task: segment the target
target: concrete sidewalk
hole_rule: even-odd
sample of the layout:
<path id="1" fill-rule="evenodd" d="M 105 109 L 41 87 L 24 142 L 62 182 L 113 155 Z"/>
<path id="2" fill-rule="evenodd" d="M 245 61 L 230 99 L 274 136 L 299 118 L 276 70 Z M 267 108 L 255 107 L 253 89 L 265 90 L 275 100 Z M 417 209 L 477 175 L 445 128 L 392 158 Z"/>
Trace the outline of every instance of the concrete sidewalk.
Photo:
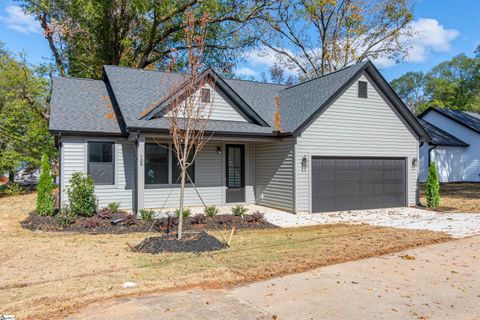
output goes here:
<path id="1" fill-rule="evenodd" d="M 161 294 L 147 297 L 114 300 L 107 303 L 88 307 L 69 319 L 83 320 L 98 319 L 212 319 L 384 319 L 480 319 L 480 237 L 472 237 L 440 244 L 423 247 L 391 255 L 330 266 L 307 272 L 255 283 L 227 290 L 207 291 L 193 291 Z"/>

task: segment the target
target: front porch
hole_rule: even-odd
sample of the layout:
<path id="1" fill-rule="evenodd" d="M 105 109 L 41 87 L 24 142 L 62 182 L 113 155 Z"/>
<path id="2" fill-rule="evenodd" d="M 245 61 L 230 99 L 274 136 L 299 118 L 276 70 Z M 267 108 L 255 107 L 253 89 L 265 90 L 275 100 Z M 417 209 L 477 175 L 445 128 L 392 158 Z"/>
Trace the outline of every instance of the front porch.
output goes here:
<path id="1" fill-rule="evenodd" d="M 281 144 L 270 139 L 247 139 L 221 138 L 212 137 L 198 154 L 192 167 L 188 172 L 195 184 L 187 183 L 185 190 L 185 206 L 203 208 L 203 204 L 208 205 L 215 205 L 220 207 L 237 204 L 248 205 L 256 204 L 264 195 L 272 178 L 264 168 L 265 162 L 261 156 L 257 159 L 256 152 L 272 145 Z M 136 163 L 135 174 L 134 211 L 138 212 L 142 208 L 160 209 L 165 208 L 179 208 L 180 186 L 178 179 L 179 172 L 176 166 L 176 160 L 172 142 L 167 136 L 145 136 L 141 135 L 136 138 Z M 273 162 L 268 164 L 274 166 Z"/>

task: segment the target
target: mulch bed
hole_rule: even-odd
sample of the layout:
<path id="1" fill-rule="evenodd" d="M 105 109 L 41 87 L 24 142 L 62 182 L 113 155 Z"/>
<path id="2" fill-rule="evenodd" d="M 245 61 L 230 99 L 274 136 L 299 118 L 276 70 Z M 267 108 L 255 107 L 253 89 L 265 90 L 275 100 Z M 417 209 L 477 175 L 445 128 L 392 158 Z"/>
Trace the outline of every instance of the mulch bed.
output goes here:
<path id="1" fill-rule="evenodd" d="M 204 231 L 200 232 L 193 232 L 184 234 L 181 240 L 176 239 L 176 235 L 167 235 L 147 238 L 134 248 L 140 252 L 155 254 L 165 252 L 201 252 L 219 250 L 225 248 L 224 244 L 214 237 L 208 234 Z"/>
<path id="2" fill-rule="evenodd" d="M 125 213 L 115 213 L 111 219 L 101 219 L 95 218 L 95 227 L 91 222 L 92 218 L 77 218 L 73 224 L 64 228 L 61 227 L 56 216 L 48 217 L 39 216 L 32 212 L 27 219 L 21 222 L 22 227 L 33 231 L 38 230 L 44 231 L 63 232 L 88 233 L 95 234 L 120 234 L 152 231 L 170 234 L 176 233 L 177 222 L 177 218 L 165 218 L 155 219 L 155 225 L 153 222 L 140 219 L 131 219 L 129 225 L 122 222 L 113 225 L 112 221 L 116 219 L 124 219 L 129 215 Z M 265 221 L 260 221 L 250 222 L 249 215 L 244 218 L 231 215 L 218 215 L 212 218 L 205 217 L 200 224 L 193 216 L 184 220 L 184 231 L 204 230 L 231 229 L 234 225 L 236 229 L 264 229 L 275 228 L 277 227 Z"/>

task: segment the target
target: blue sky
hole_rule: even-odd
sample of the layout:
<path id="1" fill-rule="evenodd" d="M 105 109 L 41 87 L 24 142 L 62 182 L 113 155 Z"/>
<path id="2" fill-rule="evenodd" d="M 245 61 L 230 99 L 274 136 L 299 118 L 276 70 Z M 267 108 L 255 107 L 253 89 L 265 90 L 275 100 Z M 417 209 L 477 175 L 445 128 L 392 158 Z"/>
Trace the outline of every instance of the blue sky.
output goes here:
<path id="1" fill-rule="evenodd" d="M 480 19 L 478 15 L 480 11 L 480 0 L 417 0 L 415 11 L 415 21 L 413 26 L 418 32 L 419 36 L 412 40 L 412 47 L 410 55 L 404 63 L 395 64 L 390 61 L 380 61 L 376 62 L 384 75 L 389 80 L 393 79 L 408 71 L 426 71 L 433 66 L 458 54 L 464 52 L 471 56 L 476 46 L 480 44 Z M 17 53 L 22 51 L 26 54 L 28 61 L 35 64 L 50 61 L 50 53 L 47 41 L 43 37 L 38 23 L 31 17 L 23 15 L 18 7 L 18 3 L 10 0 L 0 0 L 0 41 L 5 43 L 7 49 Z M 274 61 L 274 57 L 268 55 L 259 57 L 256 51 L 251 51 L 247 56 L 246 61 L 239 66 L 238 73 L 249 76 L 250 75 L 258 79 L 261 71 L 267 71 L 269 67 Z"/>

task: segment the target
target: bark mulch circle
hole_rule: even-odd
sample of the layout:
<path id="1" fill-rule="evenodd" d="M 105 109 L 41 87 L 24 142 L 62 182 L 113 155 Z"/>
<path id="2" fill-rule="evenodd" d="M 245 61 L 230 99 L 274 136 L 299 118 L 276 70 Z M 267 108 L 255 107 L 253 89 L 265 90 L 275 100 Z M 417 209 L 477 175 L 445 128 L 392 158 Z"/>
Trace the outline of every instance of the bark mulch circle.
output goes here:
<path id="1" fill-rule="evenodd" d="M 178 240 L 174 234 L 147 238 L 134 248 L 140 252 L 155 254 L 169 252 L 202 252 L 219 250 L 227 247 L 217 239 L 203 231 L 202 232 L 184 233 L 182 240 Z"/>

